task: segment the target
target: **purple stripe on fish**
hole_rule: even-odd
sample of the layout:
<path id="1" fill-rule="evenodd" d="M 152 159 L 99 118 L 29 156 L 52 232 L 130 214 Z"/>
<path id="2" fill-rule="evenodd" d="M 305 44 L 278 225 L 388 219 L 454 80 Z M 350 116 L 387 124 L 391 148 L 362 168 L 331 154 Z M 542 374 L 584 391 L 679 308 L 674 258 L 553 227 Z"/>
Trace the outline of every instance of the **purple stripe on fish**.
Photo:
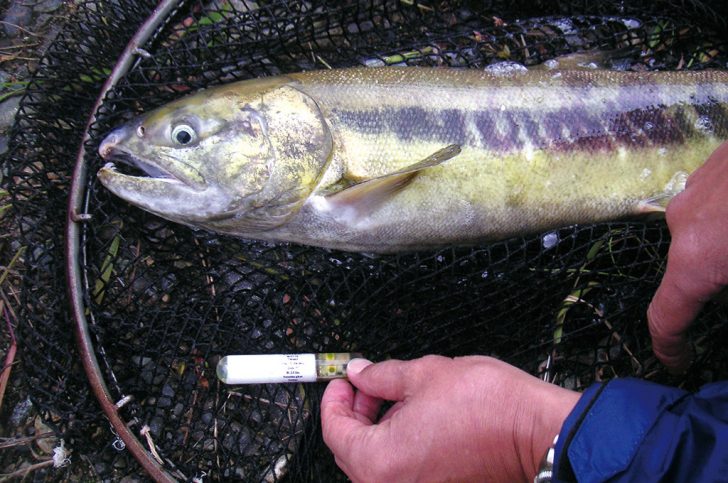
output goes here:
<path id="1" fill-rule="evenodd" d="M 600 150 L 613 149 L 614 145 L 613 139 L 603 119 L 585 109 L 570 109 L 565 108 L 545 113 L 538 118 L 546 137 L 540 137 L 533 142 L 534 146 L 541 148 L 555 149 L 560 151 L 577 150 Z"/>
<path id="2" fill-rule="evenodd" d="M 527 143 L 533 147 L 563 151 L 576 150 L 598 151 L 612 150 L 619 146 L 630 148 L 682 143 L 695 136 L 708 135 L 728 137 L 728 117 L 725 104 L 710 102 L 697 105 L 677 104 L 668 106 L 656 105 L 625 111 L 619 99 L 605 101 L 600 111 L 595 112 L 582 106 L 540 112 L 537 106 L 531 109 L 491 110 L 468 112 L 457 109 L 432 110 L 416 106 L 357 111 L 334 110 L 335 114 L 344 125 L 363 134 L 375 135 L 392 134 L 405 141 L 425 140 L 449 144 L 477 146 L 497 152 L 510 152 L 522 149 Z"/>
<path id="3" fill-rule="evenodd" d="M 447 132 L 447 138 L 450 142 L 458 144 L 461 146 L 471 144 L 476 140 L 471 139 L 468 133 L 467 124 L 468 122 L 466 114 L 461 110 L 455 109 L 444 109 L 440 114 L 440 121 L 442 122 L 443 132 Z"/>
<path id="4" fill-rule="evenodd" d="M 454 144 L 465 145 L 469 143 L 466 125 L 466 116 L 462 111 L 455 109 L 446 109 L 439 111 L 428 110 L 420 107 L 406 107 L 404 108 L 383 108 L 373 111 L 351 111 L 333 110 L 335 114 L 343 124 L 361 133 L 377 135 L 391 133 L 403 140 L 423 139 L 440 141 L 446 144 Z"/>
<path id="5" fill-rule="evenodd" d="M 473 119 L 476 130 L 480 136 L 480 142 L 483 147 L 490 150 L 501 152 L 506 152 L 519 149 L 523 147 L 523 142 L 520 138 L 519 133 L 520 129 L 518 123 L 519 117 L 528 116 L 526 112 L 509 111 L 501 112 L 482 111 L 474 114 Z"/>
<path id="6" fill-rule="evenodd" d="M 726 111 L 726 105 L 722 105 L 711 99 L 708 103 L 699 104 L 694 107 L 698 116 L 694 124 L 695 129 L 707 135 L 714 135 L 721 138 L 728 138 L 728 117 Z"/>
<path id="7" fill-rule="evenodd" d="M 421 138 L 429 132 L 433 132 L 433 121 L 429 112 L 420 107 L 408 107 L 400 109 L 385 109 L 382 116 L 383 124 L 389 131 L 396 133 L 397 137 L 404 140 L 411 140 L 417 138 Z"/>

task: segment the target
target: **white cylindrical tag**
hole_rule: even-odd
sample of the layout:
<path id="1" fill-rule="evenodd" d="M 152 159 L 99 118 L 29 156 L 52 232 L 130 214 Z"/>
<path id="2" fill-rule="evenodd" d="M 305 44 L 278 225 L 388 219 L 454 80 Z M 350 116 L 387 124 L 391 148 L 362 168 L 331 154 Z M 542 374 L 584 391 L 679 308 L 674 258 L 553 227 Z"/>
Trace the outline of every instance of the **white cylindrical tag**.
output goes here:
<path id="1" fill-rule="evenodd" d="M 223 357 L 217 365 L 217 374 L 221 381 L 227 384 L 250 384 L 283 383 L 316 382 L 317 378 L 317 367 L 315 354 L 269 354 L 265 355 L 233 355 Z"/>

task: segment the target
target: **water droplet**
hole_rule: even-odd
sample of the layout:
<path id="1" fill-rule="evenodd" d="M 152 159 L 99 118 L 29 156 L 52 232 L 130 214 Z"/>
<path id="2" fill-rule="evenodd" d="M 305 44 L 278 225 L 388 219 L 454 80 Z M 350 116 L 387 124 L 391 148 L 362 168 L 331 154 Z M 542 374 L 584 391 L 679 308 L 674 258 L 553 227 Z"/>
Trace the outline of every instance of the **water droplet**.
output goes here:
<path id="1" fill-rule="evenodd" d="M 668 154 L 668 150 L 666 148 L 662 147 L 658 149 L 658 155 L 663 157 L 667 155 Z"/>
<path id="2" fill-rule="evenodd" d="M 557 69 L 559 67 L 559 63 L 558 60 L 554 59 L 548 59 L 550 60 L 546 60 L 543 64 L 546 69 L 551 70 Z"/>
<path id="3" fill-rule="evenodd" d="M 556 27 L 561 30 L 564 35 L 574 34 L 578 33 L 571 19 L 569 18 L 556 18 L 552 19 L 550 23 Z"/>
<path id="4" fill-rule="evenodd" d="M 708 116 L 700 116 L 696 121 L 694 125 L 695 129 L 704 133 L 708 134 L 712 133 L 713 127 L 712 122 Z"/>
<path id="5" fill-rule="evenodd" d="M 445 256 L 439 255 L 437 256 L 436 257 L 436 261 L 441 263 L 445 261 L 444 257 Z"/>
<path id="6" fill-rule="evenodd" d="M 594 62 L 583 62 L 576 64 L 580 67 L 587 69 L 594 70 L 598 69 L 598 65 Z"/>
<path id="7" fill-rule="evenodd" d="M 630 70 L 633 62 L 631 58 L 627 58 L 625 59 L 614 59 L 610 60 L 611 70 L 619 71 L 623 71 Z"/>
<path id="8" fill-rule="evenodd" d="M 650 122 L 646 122 L 643 127 L 643 130 L 646 131 L 651 131 L 653 128 L 654 130 L 654 124 Z"/>
<path id="9" fill-rule="evenodd" d="M 523 65 L 519 63 L 511 61 L 502 61 L 486 66 L 484 70 L 494 75 L 501 76 L 506 76 L 525 73 L 529 70 Z"/>
<path id="10" fill-rule="evenodd" d="M 675 194 L 679 193 L 685 189 L 686 183 L 689 176 L 688 172 L 682 171 L 677 171 L 666 185 L 665 188 L 666 193 L 675 195 Z"/>
<path id="11" fill-rule="evenodd" d="M 652 173 L 652 170 L 649 168 L 644 168 L 640 175 L 640 179 L 643 181 L 650 177 Z"/>
<path id="12" fill-rule="evenodd" d="M 489 274 L 487 270 L 483 272 L 482 271 L 481 278 L 485 279 L 487 278 Z"/>
<path id="13" fill-rule="evenodd" d="M 363 62 L 366 67 L 382 67 L 386 65 L 384 61 L 380 59 L 376 58 L 366 58 L 368 59 L 363 59 Z"/>
<path id="14" fill-rule="evenodd" d="M 636 29 L 640 27 L 641 26 L 641 22 L 640 21 L 636 19 L 627 18 L 622 20 L 622 22 L 625 26 L 626 27 L 630 29 Z"/>
<path id="15" fill-rule="evenodd" d="M 556 246 L 559 240 L 558 234 L 555 232 L 552 232 L 545 234 L 542 239 L 542 243 L 544 248 L 547 249 L 554 248 L 552 247 Z"/>

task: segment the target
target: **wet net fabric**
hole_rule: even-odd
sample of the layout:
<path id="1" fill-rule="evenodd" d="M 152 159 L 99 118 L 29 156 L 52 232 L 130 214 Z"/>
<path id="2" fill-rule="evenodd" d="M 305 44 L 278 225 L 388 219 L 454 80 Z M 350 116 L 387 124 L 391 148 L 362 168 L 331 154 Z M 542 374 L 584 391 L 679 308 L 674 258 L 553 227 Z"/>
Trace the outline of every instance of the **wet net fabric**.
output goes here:
<path id="1" fill-rule="evenodd" d="M 104 190 L 93 176 L 102 163 L 95 151 L 105 132 L 135 115 L 204 87 L 241 79 L 307 70 L 353 66 L 421 65 L 481 68 L 505 60 L 531 66 L 571 52 L 593 49 L 615 52 L 612 68 L 636 70 L 727 68 L 726 7 L 720 2 L 570 2 L 264 1 L 222 0 L 182 3 L 139 54 L 133 67 L 103 103 L 87 144 L 86 222 L 79 243 L 85 306 L 103 377 L 133 432 L 173 476 L 181 479 L 269 481 L 343 479 L 320 436 L 319 405 L 323 384 L 226 387 L 215 378 L 216 361 L 226 354 L 357 351 L 374 360 L 416 357 L 432 353 L 449 355 L 490 354 L 566 387 L 580 390 L 596 380 L 631 375 L 693 387 L 726 376 L 726 309 L 709 304 L 694 329 L 698 361 L 688 376 L 671 381 L 651 354 L 644 313 L 663 272 L 670 235 L 661 221 L 635 221 L 571 227 L 479 246 L 390 256 L 345 253 L 294 245 L 251 242 L 189 230 L 127 205 Z M 78 456 L 114 451 L 115 436 L 89 389 L 74 346 L 73 327 L 67 308 L 63 234 L 70 177 L 92 104 L 121 51 L 154 7 L 156 2 L 89 2 L 79 4 L 75 17 L 49 51 L 23 102 L 5 165 L 27 262 L 20 330 L 25 371 L 33 399 Z M 96 476 L 136 475 L 140 469 L 132 464 Z"/>

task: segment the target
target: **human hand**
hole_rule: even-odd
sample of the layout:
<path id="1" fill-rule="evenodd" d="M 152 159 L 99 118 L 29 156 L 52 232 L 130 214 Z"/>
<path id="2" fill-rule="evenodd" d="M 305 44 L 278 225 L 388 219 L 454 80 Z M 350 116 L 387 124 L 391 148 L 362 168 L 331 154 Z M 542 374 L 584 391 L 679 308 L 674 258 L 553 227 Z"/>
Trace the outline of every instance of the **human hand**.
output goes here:
<path id="1" fill-rule="evenodd" d="M 686 189 L 672 200 L 667 207 L 666 218 L 672 237 L 665 274 L 648 309 L 647 315 L 655 354 L 673 372 L 682 372 L 688 368 L 691 355 L 685 334 L 690 325 L 706 302 L 728 285 L 728 143 L 723 143 L 709 158 L 704 165 L 694 172 L 688 179 Z"/>
<path id="2" fill-rule="evenodd" d="M 347 374 L 357 393 L 346 380 L 335 380 L 329 383 L 322 400 L 322 423 L 324 440 L 336 457 L 336 462 L 353 481 L 514 481 L 532 479 L 544 454 L 579 398 L 579 394 L 544 382 L 503 362 L 488 357 L 474 356 L 453 359 L 439 356 L 429 356 L 411 361 L 390 360 L 376 364 L 361 359 L 349 364 Z M 382 400 L 396 401 L 394 405 L 377 421 Z"/>

